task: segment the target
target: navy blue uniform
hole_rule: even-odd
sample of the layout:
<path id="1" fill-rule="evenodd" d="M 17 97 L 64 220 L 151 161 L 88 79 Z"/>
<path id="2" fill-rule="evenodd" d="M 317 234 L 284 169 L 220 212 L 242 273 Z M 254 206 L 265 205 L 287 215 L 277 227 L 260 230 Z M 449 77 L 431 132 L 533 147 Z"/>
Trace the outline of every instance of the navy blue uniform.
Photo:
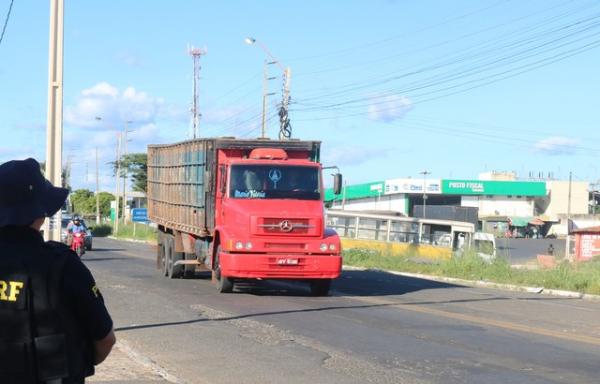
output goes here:
<path id="1" fill-rule="evenodd" d="M 105 338 L 113 328 L 113 322 L 105 306 L 104 301 L 91 273 L 75 253 L 63 244 L 54 242 L 44 242 L 40 233 L 30 227 L 0 227 L 0 355 L 0 379 L 1 383 L 38 383 L 61 377 L 64 383 L 84 383 L 84 378 L 93 374 L 94 348 L 93 342 Z M 45 354 L 50 358 L 44 359 Z"/>

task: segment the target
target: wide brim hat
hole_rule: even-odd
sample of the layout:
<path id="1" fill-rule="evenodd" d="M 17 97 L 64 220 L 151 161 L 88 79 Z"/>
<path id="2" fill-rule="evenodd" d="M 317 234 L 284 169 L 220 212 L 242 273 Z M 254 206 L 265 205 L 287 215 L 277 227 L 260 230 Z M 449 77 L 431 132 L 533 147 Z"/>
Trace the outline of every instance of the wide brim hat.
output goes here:
<path id="1" fill-rule="evenodd" d="M 39 218 L 53 216 L 63 205 L 69 193 L 68 189 L 56 187 L 42 175 L 39 163 L 35 159 L 29 158 L 25 160 L 13 160 L 0 165 L 0 227 L 12 225 L 17 226 L 29 225 Z"/>

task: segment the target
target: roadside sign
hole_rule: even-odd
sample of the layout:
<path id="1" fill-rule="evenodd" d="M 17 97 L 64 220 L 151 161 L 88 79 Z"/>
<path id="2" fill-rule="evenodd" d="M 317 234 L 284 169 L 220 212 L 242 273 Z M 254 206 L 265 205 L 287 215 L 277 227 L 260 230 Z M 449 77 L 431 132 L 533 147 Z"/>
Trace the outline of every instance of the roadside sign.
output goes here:
<path id="1" fill-rule="evenodd" d="M 134 208 L 131 210 L 132 220 L 134 222 L 142 222 L 146 223 L 149 222 L 148 217 L 147 208 Z"/>

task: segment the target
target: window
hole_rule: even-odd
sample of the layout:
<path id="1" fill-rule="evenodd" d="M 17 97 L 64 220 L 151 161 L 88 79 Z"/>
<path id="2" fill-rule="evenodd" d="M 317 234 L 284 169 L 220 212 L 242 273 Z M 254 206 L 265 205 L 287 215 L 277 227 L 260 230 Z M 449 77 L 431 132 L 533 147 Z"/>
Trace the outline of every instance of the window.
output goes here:
<path id="1" fill-rule="evenodd" d="M 387 220 L 380 220 L 368 218 L 360 218 L 357 238 L 364 239 L 374 240 L 378 240 L 387 241 Z"/>
<path id="2" fill-rule="evenodd" d="M 319 168 L 315 167 L 301 166 L 286 166 L 263 164 L 258 165 L 233 165 L 231 169 L 229 183 L 229 198 L 254 199 L 290 199 L 319 200 L 321 196 L 320 187 L 320 175 Z"/>

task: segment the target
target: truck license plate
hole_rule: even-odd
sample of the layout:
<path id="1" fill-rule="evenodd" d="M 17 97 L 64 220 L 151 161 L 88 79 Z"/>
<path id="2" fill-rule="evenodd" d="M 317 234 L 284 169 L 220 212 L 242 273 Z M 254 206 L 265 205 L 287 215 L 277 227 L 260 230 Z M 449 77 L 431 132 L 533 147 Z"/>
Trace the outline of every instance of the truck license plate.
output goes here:
<path id="1" fill-rule="evenodd" d="M 296 259 L 287 258 L 285 259 L 278 259 L 277 262 L 278 265 L 298 265 L 299 261 L 300 260 Z"/>

